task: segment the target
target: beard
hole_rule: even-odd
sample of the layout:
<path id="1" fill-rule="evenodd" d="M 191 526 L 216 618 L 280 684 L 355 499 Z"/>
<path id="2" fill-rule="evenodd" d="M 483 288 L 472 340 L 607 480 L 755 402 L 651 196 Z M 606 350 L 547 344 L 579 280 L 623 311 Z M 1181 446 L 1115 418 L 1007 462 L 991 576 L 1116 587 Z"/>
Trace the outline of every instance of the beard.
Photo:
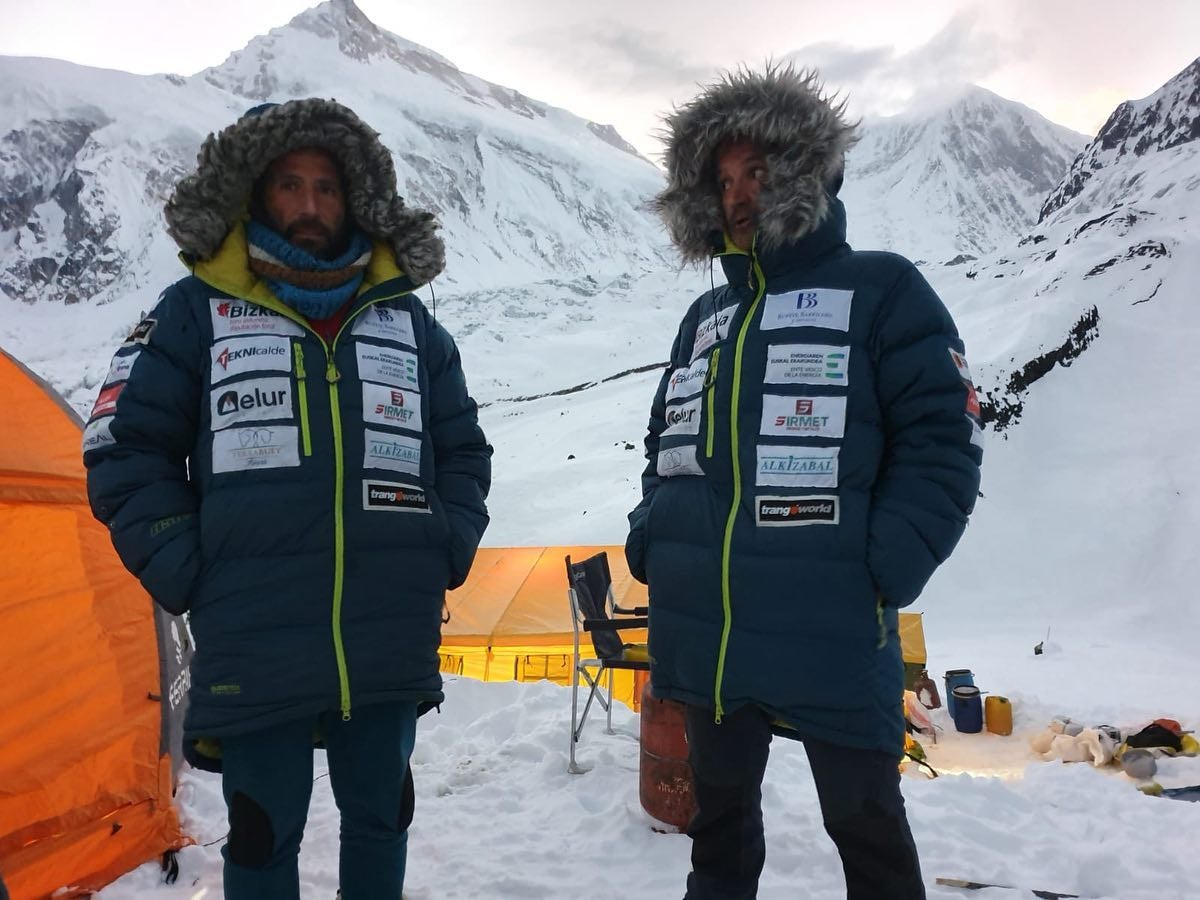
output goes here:
<path id="1" fill-rule="evenodd" d="M 282 233 L 288 242 L 304 250 L 319 259 L 328 260 L 336 258 L 343 250 L 346 228 L 342 228 L 340 233 L 336 233 L 320 220 L 313 217 L 302 217 L 290 223 Z"/>

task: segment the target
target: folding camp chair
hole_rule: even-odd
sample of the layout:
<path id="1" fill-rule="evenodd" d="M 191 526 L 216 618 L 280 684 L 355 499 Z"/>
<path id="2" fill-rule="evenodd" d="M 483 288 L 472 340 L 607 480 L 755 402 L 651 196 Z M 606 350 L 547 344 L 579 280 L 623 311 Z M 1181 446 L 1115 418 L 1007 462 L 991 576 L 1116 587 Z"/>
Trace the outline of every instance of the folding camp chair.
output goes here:
<path id="1" fill-rule="evenodd" d="M 569 555 L 565 557 L 573 630 L 572 684 L 572 715 L 569 772 L 577 775 L 585 771 L 578 766 L 575 759 L 576 746 L 594 699 L 607 713 L 607 733 L 612 733 L 612 708 L 613 676 L 615 669 L 649 670 L 649 662 L 645 644 L 624 644 L 618 631 L 630 628 L 646 628 L 648 608 L 622 609 L 615 604 L 612 591 L 612 581 L 606 552 L 603 551 L 581 562 L 573 563 Z M 580 631 L 589 632 L 595 657 L 581 658 Z M 578 695 L 581 677 L 590 687 L 582 715 L 578 715 Z"/>

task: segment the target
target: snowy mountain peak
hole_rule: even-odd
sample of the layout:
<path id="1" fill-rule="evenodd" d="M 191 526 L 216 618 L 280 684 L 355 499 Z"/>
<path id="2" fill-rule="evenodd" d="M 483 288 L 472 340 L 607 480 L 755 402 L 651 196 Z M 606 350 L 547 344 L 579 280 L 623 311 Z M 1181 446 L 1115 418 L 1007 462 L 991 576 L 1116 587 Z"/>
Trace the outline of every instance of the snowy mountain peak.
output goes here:
<path id="1" fill-rule="evenodd" d="M 1102 171 L 1153 154 L 1167 152 L 1183 146 L 1200 144 L 1200 57 L 1153 94 L 1140 100 L 1123 102 L 1116 108 L 1094 140 L 1075 161 L 1065 178 L 1047 198 L 1041 210 L 1039 221 L 1044 220 L 1088 191 L 1090 182 Z M 1134 178 L 1125 178 L 1121 189 L 1109 197 L 1109 202 L 1125 202 L 1139 195 Z"/>
<path id="2" fill-rule="evenodd" d="M 1040 203 L 1087 141 L 1086 137 L 1050 122 L 1029 108 L 974 85 L 962 85 L 922 100 L 902 115 L 863 122 L 862 139 L 848 156 L 846 183 L 841 192 L 849 210 L 851 243 L 864 247 L 887 247 L 932 263 L 980 257 L 1004 245 L 1033 225 Z"/>
<path id="3" fill-rule="evenodd" d="M 336 39 L 340 51 L 349 58 L 365 62 L 376 56 L 385 56 L 399 62 L 413 55 L 426 57 L 442 66 L 458 71 L 449 61 L 428 49 L 381 29 L 370 20 L 352 0 L 327 0 L 322 3 L 301 13 L 291 20 L 283 30 L 296 29 L 310 32 L 324 39 Z"/>

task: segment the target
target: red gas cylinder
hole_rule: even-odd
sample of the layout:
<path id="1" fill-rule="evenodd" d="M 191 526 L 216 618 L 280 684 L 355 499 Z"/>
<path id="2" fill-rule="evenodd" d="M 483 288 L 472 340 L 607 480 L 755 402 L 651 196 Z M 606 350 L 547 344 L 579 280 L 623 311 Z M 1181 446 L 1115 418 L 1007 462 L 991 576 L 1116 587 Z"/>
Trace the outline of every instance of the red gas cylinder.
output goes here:
<path id="1" fill-rule="evenodd" d="M 640 802 L 645 811 L 662 825 L 661 831 L 684 831 L 695 813 L 696 805 L 685 731 L 684 706 L 678 702 L 655 698 L 648 682 L 644 685 L 641 697 L 640 752 Z"/>

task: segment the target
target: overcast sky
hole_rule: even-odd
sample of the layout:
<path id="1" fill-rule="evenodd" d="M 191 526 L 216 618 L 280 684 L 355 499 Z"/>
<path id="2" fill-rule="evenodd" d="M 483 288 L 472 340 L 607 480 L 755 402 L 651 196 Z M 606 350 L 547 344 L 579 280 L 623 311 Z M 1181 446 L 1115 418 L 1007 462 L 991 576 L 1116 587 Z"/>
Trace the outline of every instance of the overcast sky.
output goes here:
<path id="1" fill-rule="evenodd" d="M 1200 0 L 845 0 L 839 2 L 800 0 L 600 0 L 572 3 L 561 0 L 359 0 L 359 6 L 377 25 L 440 53 L 465 71 L 619 129 L 642 152 L 658 159 L 654 134 L 660 115 L 687 99 L 722 69 L 782 58 L 820 68 L 828 87 L 847 94 L 856 115 L 900 112 L 910 100 L 964 82 L 974 82 L 1034 108 L 1056 122 L 1092 136 L 1120 101 L 1146 96 L 1200 55 Z M 219 63 L 254 37 L 282 24 L 314 3 L 289 0 L 0 0 L 0 54 L 46 56 L 139 73 L 171 72 L 188 75 Z"/>

